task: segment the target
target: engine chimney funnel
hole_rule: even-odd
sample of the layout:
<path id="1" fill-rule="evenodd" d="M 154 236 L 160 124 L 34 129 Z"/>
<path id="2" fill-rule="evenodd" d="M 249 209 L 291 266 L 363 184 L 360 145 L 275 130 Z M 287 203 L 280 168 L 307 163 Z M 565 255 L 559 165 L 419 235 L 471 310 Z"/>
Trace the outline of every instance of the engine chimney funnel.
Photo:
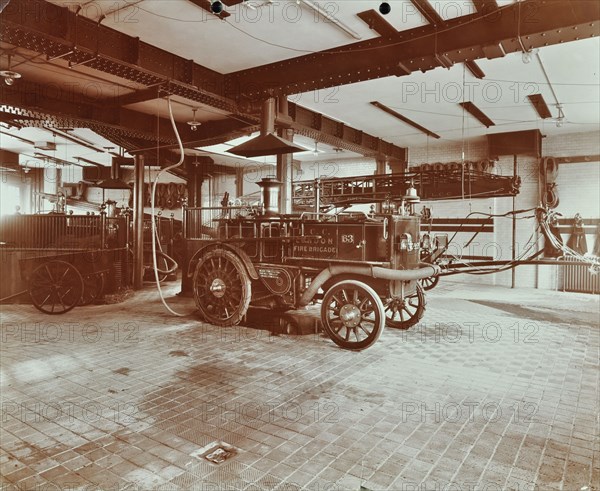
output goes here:
<path id="1" fill-rule="evenodd" d="M 282 184 L 282 183 L 273 176 L 266 176 L 262 180 L 256 184 L 261 188 L 261 198 L 264 208 L 264 214 L 268 216 L 274 216 L 279 214 L 279 196 Z"/>

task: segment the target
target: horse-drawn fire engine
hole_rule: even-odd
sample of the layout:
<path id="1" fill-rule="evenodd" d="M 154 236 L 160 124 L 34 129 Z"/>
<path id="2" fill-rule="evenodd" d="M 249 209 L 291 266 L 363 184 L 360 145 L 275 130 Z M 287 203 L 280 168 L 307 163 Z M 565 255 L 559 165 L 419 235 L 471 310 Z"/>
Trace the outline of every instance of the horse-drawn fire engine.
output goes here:
<path id="1" fill-rule="evenodd" d="M 213 325 L 232 326 L 241 322 L 250 306 L 282 311 L 301 308 L 320 299 L 322 328 L 337 345 L 350 350 L 362 350 L 375 343 L 386 325 L 406 329 L 420 321 L 425 309 L 425 295 L 419 280 L 434 278 L 441 271 L 436 264 L 421 262 L 420 217 L 413 208 L 419 200 L 414 182 L 426 196 L 433 176 L 406 174 L 329 179 L 295 183 L 292 197 L 297 209 L 304 206 L 312 210 L 290 215 L 280 214 L 278 208 L 280 183 L 273 178 L 265 178 L 260 182 L 262 203 L 259 208 L 226 205 L 216 208 L 186 208 L 184 219 L 184 234 L 188 258 L 183 270 L 202 318 Z M 498 178 L 484 194 L 490 196 L 516 193 L 518 188 L 512 178 L 493 176 Z M 358 203 L 380 203 L 377 211 L 374 204 L 367 212 L 353 210 L 349 207 Z M 463 176 L 458 175 L 455 185 L 460 187 Z"/>

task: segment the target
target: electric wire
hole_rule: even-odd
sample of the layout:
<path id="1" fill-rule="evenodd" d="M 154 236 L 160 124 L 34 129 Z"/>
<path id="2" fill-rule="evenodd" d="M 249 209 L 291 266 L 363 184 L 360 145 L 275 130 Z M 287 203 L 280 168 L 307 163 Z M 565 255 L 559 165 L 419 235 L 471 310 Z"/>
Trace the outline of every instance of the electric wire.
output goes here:
<path id="1" fill-rule="evenodd" d="M 191 20 L 187 18 L 176 18 L 154 12 L 146 9 L 138 5 L 135 6 L 140 10 L 156 17 L 180 22 L 191 23 L 196 23 L 221 20 L 225 23 L 247 36 L 266 45 L 282 49 L 309 54 L 321 54 L 325 55 L 330 54 L 334 55 L 340 53 L 352 52 L 352 53 L 382 49 L 378 46 L 360 48 L 353 48 L 343 49 L 343 45 L 339 48 L 332 48 L 324 51 L 320 50 L 299 49 L 294 47 L 272 42 L 254 35 L 236 26 L 226 18 L 222 19 L 215 15 L 209 15 L 202 19 L 198 20 Z M 457 25 L 453 25 L 442 29 L 436 28 L 434 32 L 389 44 L 385 47 L 399 46 L 406 43 L 435 36 L 439 34 L 466 26 L 479 21 L 488 17 L 492 17 L 498 15 L 498 10 L 492 10 L 489 12 L 479 15 Z M 597 84 L 586 84 L 584 85 L 597 86 Z M 376 41 L 377 37 L 367 41 Z M 515 80 L 506 82 L 515 83 Z M 519 83 L 528 83 L 526 82 L 516 82 Z"/>

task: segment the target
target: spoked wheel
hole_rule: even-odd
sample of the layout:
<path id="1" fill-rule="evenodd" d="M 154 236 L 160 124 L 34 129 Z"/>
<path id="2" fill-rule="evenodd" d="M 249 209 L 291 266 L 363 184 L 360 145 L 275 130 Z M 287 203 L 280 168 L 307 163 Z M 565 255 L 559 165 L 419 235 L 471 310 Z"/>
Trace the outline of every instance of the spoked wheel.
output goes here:
<path id="1" fill-rule="evenodd" d="M 425 291 L 428 291 L 436 287 L 439 282 L 439 276 L 432 276 L 430 277 L 421 279 L 419 282 Z"/>
<path id="2" fill-rule="evenodd" d="M 196 268 L 193 281 L 195 303 L 203 318 L 209 323 L 220 326 L 230 326 L 237 325 L 242 319 L 246 313 L 251 299 L 251 282 L 244 265 L 237 255 L 230 251 L 221 249 L 217 249 L 209 252 L 200 259 Z"/>
<path id="3" fill-rule="evenodd" d="M 402 298 L 395 298 L 386 302 L 385 307 L 386 322 L 387 326 L 400 329 L 407 329 L 416 324 L 423 316 L 425 309 L 425 297 L 422 286 L 417 282 L 415 293 Z"/>
<path id="4" fill-rule="evenodd" d="M 37 267 L 30 276 L 29 283 L 29 292 L 34 306 L 39 310 L 48 314 L 59 314 L 66 313 L 77 305 L 82 297 L 84 287 L 84 283 L 80 273 L 74 266 L 67 262 L 58 260 L 52 260 Z"/>
<path id="5" fill-rule="evenodd" d="M 104 291 L 105 283 L 105 277 L 104 273 L 93 273 L 83 277 L 83 293 L 80 300 L 79 305 L 83 306 L 91 304 L 101 297 Z"/>
<path id="6" fill-rule="evenodd" d="M 347 280 L 334 284 L 325 294 L 321 308 L 321 316 L 323 328 L 334 342 L 343 348 L 351 350 L 361 350 L 367 348 L 376 342 L 385 326 L 385 315 L 382 302 L 376 292 L 369 286 L 359 281 L 353 280 Z"/>

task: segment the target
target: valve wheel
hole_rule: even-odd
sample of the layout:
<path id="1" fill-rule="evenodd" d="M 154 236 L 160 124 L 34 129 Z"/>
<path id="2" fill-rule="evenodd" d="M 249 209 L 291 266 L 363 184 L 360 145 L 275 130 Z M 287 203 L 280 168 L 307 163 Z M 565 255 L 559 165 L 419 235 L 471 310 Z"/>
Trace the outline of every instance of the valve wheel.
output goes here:
<path id="1" fill-rule="evenodd" d="M 419 282 L 425 291 L 427 291 L 431 290 L 436 287 L 439 282 L 439 276 L 432 276 L 430 277 L 421 279 Z"/>
<path id="2" fill-rule="evenodd" d="M 77 269 L 71 264 L 67 262 L 59 260 L 52 260 L 38 266 L 32 273 L 29 279 L 29 292 L 33 305 L 39 310 L 47 314 L 56 315 L 66 313 L 78 305 L 82 297 L 84 287 L 84 283 L 81 275 Z"/>
<path id="3" fill-rule="evenodd" d="M 333 285 L 325 294 L 321 307 L 321 318 L 324 330 L 335 343 L 343 348 L 351 350 L 361 350 L 369 347 L 377 341 L 385 326 L 385 315 L 382 301 L 373 289 L 360 281 L 352 280 L 346 280 Z"/>
<path id="4" fill-rule="evenodd" d="M 209 252 L 201 258 L 197 264 L 193 280 L 194 299 L 197 307 L 205 321 L 218 326 L 233 326 L 238 324 L 247 312 L 251 297 L 251 281 L 242 262 L 237 255 L 230 251 L 222 249 L 216 249 Z"/>
<path id="5" fill-rule="evenodd" d="M 393 328 L 402 329 L 408 329 L 417 323 L 424 316 L 426 302 L 424 292 L 422 287 L 417 281 L 416 290 L 414 293 L 403 298 L 394 298 L 387 301 L 385 305 L 386 325 Z"/>

